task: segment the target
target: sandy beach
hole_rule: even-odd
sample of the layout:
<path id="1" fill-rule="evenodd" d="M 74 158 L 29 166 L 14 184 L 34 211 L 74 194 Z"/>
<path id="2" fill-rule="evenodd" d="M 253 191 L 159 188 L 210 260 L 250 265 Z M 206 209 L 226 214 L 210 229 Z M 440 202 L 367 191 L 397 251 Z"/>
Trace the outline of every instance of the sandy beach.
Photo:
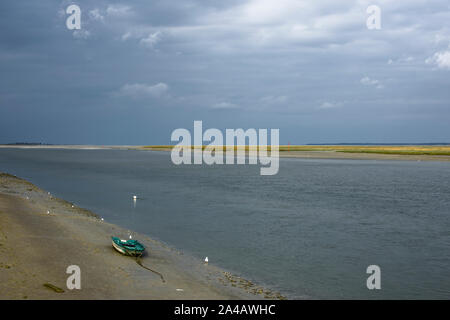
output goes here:
<path id="1" fill-rule="evenodd" d="M 292 150 L 291 151 L 283 150 L 279 152 L 279 158 L 323 159 L 336 159 L 359 160 L 388 160 L 411 161 L 450 161 L 450 155 L 416 154 L 393 154 L 353 152 L 349 153 L 332 150 L 321 151 L 311 150 L 304 151 Z M 0 148 L 36 149 L 61 149 L 84 150 L 114 149 L 119 150 L 137 150 L 158 152 L 170 152 L 172 147 L 164 146 L 146 146 L 118 145 L 114 146 L 110 145 L 105 146 L 95 145 L 0 145 Z M 310 148 L 319 148 L 321 147 L 313 146 Z"/>
<path id="2" fill-rule="evenodd" d="M 388 160 L 411 161 L 450 161 L 450 156 L 440 155 L 413 155 L 391 154 L 360 153 L 347 153 L 332 151 L 288 151 L 284 152 L 280 152 L 280 158 L 298 158 L 321 159 L 337 159 L 360 160 Z"/>
<path id="3" fill-rule="evenodd" d="M 265 299 L 277 299 L 284 298 L 279 294 L 263 288 L 212 265 L 182 253 L 160 242 L 143 235 L 134 235 L 147 247 L 147 253 L 142 259 L 143 265 L 158 273 L 145 269 L 136 263 L 136 259 L 121 255 L 112 248 L 110 237 L 115 235 L 123 238 L 127 236 L 127 230 L 104 221 L 93 213 L 58 198 L 26 181 L 8 174 L 0 173 L 0 299 Z M 69 265 L 78 265 L 81 271 L 81 289 L 69 290 L 65 284 L 70 275 L 65 272 Z"/>

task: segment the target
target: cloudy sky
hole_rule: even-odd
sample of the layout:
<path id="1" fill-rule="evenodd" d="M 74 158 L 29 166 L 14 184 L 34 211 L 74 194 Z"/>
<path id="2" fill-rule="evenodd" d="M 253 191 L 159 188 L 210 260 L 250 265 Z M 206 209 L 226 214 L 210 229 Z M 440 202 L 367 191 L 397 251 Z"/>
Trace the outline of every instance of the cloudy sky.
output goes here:
<path id="1" fill-rule="evenodd" d="M 171 132 L 178 127 L 192 129 L 194 120 L 203 120 L 203 128 L 279 128 L 281 144 L 358 142 L 450 142 L 450 4 L 448 0 L 371 0 L 312 0 L 141 0 L 105 1 L 101 0 L 59 1 L 50 0 L 28 1 L 1 0 L 0 5 L 0 144 L 19 141 L 77 144 L 169 144 Z M 81 30 L 69 30 L 66 26 L 66 7 L 76 3 L 81 9 Z M 370 4 L 381 8 L 381 30 L 368 29 L 366 24 Z"/>

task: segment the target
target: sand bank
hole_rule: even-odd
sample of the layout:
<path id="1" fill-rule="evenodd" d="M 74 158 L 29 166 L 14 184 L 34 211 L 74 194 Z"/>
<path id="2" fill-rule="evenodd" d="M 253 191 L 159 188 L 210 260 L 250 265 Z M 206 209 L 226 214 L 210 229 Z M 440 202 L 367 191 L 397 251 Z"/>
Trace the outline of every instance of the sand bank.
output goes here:
<path id="1" fill-rule="evenodd" d="M 0 299 L 247 299 L 282 298 L 279 294 L 272 292 L 211 265 L 206 265 L 201 261 L 180 252 L 160 242 L 143 235 L 135 235 L 147 248 L 147 253 L 141 261 L 144 265 L 163 275 L 165 282 L 156 274 L 139 266 L 133 258 L 121 255 L 112 248 L 110 238 L 111 234 L 126 238 L 128 230 L 102 220 L 93 213 L 57 198 L 28 182 L 13 176 L 0 173 Z M 81 289 L 68 290 L 65 283 L 70 275 L 65 272 L 69 265 L 78 265 L 81 271 Z"/>
<path id="2" fill-rule="evenodd" d="M 360 160 L 390 160 L 413 161 L 450 161 L 450 155 L 416 154 L 403 154 L 375 153 L 341 152 L 333 150 L 320 151 L 312 150 L 303 151 L 295 150 L 288 151 L 284 150 L 279 152 L 279 157 L 284 158 L 322 159 L 337 159 Z M 0 145 L 0 148 L 37 149 L 61 149 L 84 150 L 112 149 L 121 150 L 135 150 L 171 152 L 171 146 L 143 146 L 121 145 L 111 146 L 89 145 Z M 305 146 L 311 149 L 325 147 L 323 146 Z M 286 149 L 285 145 L 282 149 Z"/>

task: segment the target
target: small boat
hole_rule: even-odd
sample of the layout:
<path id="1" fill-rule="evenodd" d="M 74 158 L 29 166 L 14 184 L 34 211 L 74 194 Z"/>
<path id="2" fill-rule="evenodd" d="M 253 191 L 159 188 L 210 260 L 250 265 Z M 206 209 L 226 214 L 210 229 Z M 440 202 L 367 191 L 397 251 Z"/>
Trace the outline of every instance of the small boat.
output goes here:
<path id="1" fill-rule="evenodd" d="M 121 253 L 125 255 L 134 256 L 141 256 L 145 250 L 145 247 L 140 243 L 136 240 L 123 240 L 116 237 L 111 237 L 112 239 L 112 244 L 115 249 Z"/>

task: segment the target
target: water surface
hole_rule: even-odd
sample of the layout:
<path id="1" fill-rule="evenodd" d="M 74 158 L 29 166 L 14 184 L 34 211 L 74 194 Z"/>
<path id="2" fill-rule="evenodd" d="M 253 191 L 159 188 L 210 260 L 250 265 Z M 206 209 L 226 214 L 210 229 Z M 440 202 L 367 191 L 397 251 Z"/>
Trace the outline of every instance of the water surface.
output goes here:
<path id="1" fill-rule="evenodd" d="M 348 160 L 280 159 L 280 172 L 274 176 L 259 176 L 259 166 L 174 166 L 168 152 L 117 150 L 86 150 L 0 149 L 0 170 L 17 175 L 28 180 L 60 197 L 96 212 L 108 221 L 151 236 L 201 258 L 208 256 L 210 262 L 276 289 L 293 298 L 450 298 L 450 162 L 434 162 Z M 373 264 L 380 266 L 382 275 L 382 290 L 368 290 L 366 286 L 366 267 Z M 132 198 L 133 194 L 139 197 L 135 207 Z"/>

